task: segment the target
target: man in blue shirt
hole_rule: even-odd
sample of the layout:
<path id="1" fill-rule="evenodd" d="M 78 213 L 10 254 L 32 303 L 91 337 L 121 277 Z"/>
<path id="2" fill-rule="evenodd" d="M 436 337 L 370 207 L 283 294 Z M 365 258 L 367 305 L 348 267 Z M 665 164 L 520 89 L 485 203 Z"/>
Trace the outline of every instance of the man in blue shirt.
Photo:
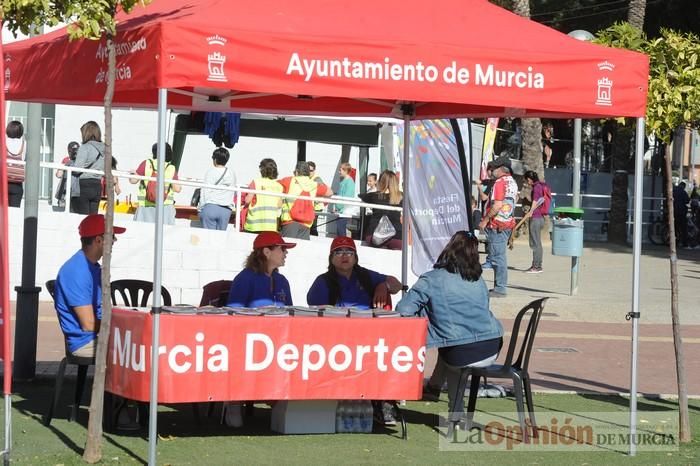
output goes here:
<path id="1" fill-rule="evenodd" d="M 353 307 L 363 309 L 367 309 L 371 307 L 382 308 L 389 302 L 389 294 L 398 293 L 401 289 L 401 284 L 395 277 L 382 274 L 359 266 L 355 242 L 349 237 L 339 236 L 334 239 L 331 245 L 329 260 L 329 271 L 317 277 L 307 294 L 307 301 L 309 305 L 330 305 L 342 307 Z"/>
<path id="2" fill-rule="evenodd" d="M 78 228 L 82 246 L 59 270 L 55 285 L 55 307 L 60 325 L 65 337 L 68 350 L 71 354 L 81 357 L 95 357 L 96 337 L 99 330 L 102 313 L 101 278 L 101 269 L 98 262 L 103 256 L 105 225 L 104 216 L 100 214 L 92 214 L 84 218 Z M 114 235 L 127 231 L 122 227 L 113 226 Z"/>

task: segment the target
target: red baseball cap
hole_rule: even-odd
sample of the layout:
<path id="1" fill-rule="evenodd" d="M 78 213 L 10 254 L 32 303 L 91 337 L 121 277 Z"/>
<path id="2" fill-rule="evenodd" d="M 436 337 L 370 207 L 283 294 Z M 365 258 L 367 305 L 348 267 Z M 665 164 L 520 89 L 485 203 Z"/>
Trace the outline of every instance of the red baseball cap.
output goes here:
<path id="1" fill-rule="evenodd" d="M 285 242 L 281 235 L 279 233 L 271 231 L 267 231 L 265 232 L 261 232 L 255 239 L 253 245 L 253 249 L 260 249 L 266 247 L 283 246 L 287 248 L 292 248 L 296 246 L 296 243 Z"/>
<path id="2" fill-rule="evenodd" d="M 78 228 L 80 237 L 83 238 L 99 236 L 105 234 L 105 219 L 103 214 L 92 214 L 85 217 L 80 223 Z M 113 234 L 120 234 L 125 232 L 126 228 L 117 226 L 113 226 Z"/>
<path id="3" fill-rule="evenodd" d="M 344 236 L 341 236 L 334 238 L 330 248 L 330 252 L 337 250 L 335 249 L 348 248 L 357 251 L 355 243 L 352 238 Z"/>

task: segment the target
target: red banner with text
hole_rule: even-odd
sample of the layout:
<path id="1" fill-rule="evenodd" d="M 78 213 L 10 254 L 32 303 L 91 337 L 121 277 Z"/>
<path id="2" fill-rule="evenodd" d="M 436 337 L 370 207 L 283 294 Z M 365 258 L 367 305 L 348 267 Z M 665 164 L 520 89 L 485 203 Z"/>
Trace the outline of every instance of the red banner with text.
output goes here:
<path id="1" fill-rule="evenodd" d="M 421 397 L 424 367 L 427 320 L 422 318 L 365 318 L 259 317 L 212 315 L 179 315 L 163 314 L 160 321 L 158 401 L 165 403 L 238 400 L 360 399 L 415 400 Z M 149 400 L 152 318 L 151 314 L 128 310 L 114 309 L 109 346 L 106 390 L 130 399 L 145 401 Z"/>

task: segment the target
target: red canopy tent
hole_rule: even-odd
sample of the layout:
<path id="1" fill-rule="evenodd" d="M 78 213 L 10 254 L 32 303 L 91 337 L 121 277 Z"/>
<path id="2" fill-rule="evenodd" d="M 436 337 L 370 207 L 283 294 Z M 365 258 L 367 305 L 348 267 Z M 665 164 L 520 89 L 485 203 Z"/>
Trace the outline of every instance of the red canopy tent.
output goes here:
<path id="1" fill-rule="evenodd" d="M 466 116 L 543 116 L 564 118 L 617 116 L 642 117 L 645 113 L 649 59 L 642 54 L 581 42 L 481 0 L 445 0 L 429 7 L 415 0 L 354 0 L 350 3 L 330 0 L 259 0 L 244 3 L 221 0 L 155 0 L 146 7 L 118 17 L 117 52 L 117 79 L 113 105 L 127 107 L 157 107 L 159 111 L 159 148 L 165 141 L 165 112 L 166 108 L 350 116 L 392 116 L 404 119 L 407 141 L 409 120 Z M 4 56 L 9 100 L 36 102 L 101 105 L 106 84 L 107 54 L 104 41 L 69 41 L 64 29 L 6 46 Z M 637 311 L 639 299 L 639 256 L 641 248 L 641 181 L 635 186 L 635 257 L 633 311 Z M 162 231 L 162 202 L 157 205 L 154 280 L 154 307 L 160 307 Z M 157 373 L 158 354 L 153 352 L 150 439 L 156 439 Z M 641 172 L 643 120 L 639 119 L 637 141 L 638 172 Z M 636 401 L 636 354 L 633 348 L 632 407 Z M 158 348 L 158 314 L 153 325 L 153 348 Z M 404 180 L 408 179 L 408 144 L 404 144 Z M 163 190 L 163 166 L 158 166 L 158 189 Z M 155 462 L 155 442 L 151 442 L 149 461 Z M 409 218 L 408 203 L 404 203 L 404 217 Z M 406 277 L 405 253 L 402 268 Z"/>
<path id="2" fill-rule="evenodd" d="M 482 0 L 447 0 L 427 9 L 423 3 L 397 0 L 344 2 L 321 0 L 260 0 L 243 4 L 221 0 L 155 0 L 145 8 L 137 8 L 129 15 L 119 14 L 117 45 L 117 79 L 114 103 L 119 106 L 156 107 L 159 89 L 169 89 L 168 107 L 280 113 L 403 117 L 399 103 L 417 102 L 412 119 L 455 116 L 644 116 L 649 59 L 637 53 L 585 43 L 518 16 Z M 64 29 L 6 46 L 5 58 L 10 77 L 8 100 L 101 105 L 104 93 L 107 52 L 103 41 L 69 41 Z"/>

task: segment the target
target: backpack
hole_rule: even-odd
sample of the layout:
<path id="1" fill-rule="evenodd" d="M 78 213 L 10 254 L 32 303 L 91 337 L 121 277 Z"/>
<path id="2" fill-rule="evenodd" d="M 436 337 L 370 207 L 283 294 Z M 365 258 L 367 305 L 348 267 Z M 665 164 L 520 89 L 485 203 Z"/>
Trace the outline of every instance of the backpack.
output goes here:
<path id="1" fill-rule="evenodd" d="M 292 219 L 293 220 L 300 223 L 312 223 L 316 216 L 313 201 L 302 199 L 296 199 L 291 206 L 289 214 Z M 302 190 L 300 194 L 302 196 L 311 196 L 309 191 Z M 297 179 L 293 180 L 298 183 Z"/>
<path id="2" fill-rule="evenodd" d="M 7 178 L 8 182 L 15 183 L 20 183 L 24 182 L 25 176 L 25 165 L 19 165 L 11 164 L 7 163 Z M 21 146 L 17 154 L 13 153 L 7 148 L 6 151 L 7 160 L 11 160 L 21 162 L 24 149 L 25 143 L 24 139 L 22 139 Z"/>
<path id="3" fill-rule="evenodd" d="M 546 183 L 542 182 L 543 190 L 543 195 L 544 199 L 543 208 L 543 212 L 545 212 L 545 215 L 552 216 L 554 215 L 554 210 L 556 206 L 556 202 L 552 195 L 551 189 Z"/>
<path id="4" fill-rule="evenodd" d="M 146 185 L 146 201 L 153 203 L 157 203 L 157 181 L 149 180 Z M 157 172 L 154 165 L 152 160 L 148 159 L 152 169 L 151 177 L 157 177 Z M 168 195 L 170 190 L 170 185 L 169 182 L 163 194 L 163 200 L 167 200 Z M 166 166 L 166 171 L 169 164 L 169 162 Z"/>

